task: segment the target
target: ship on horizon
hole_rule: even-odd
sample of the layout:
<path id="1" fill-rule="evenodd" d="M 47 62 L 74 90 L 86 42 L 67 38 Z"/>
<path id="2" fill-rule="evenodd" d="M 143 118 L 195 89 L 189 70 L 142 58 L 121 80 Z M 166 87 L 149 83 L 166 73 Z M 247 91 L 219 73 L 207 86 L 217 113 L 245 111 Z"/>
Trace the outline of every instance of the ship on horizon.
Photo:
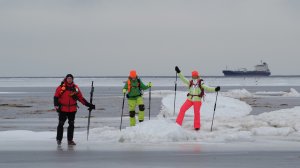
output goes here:
<path id="1" fill-rule="evenodd" d="M 224 77 L 225 76 L 270 76 L 271 74 L 270 69 L 269 71 L 268 64 L 266 62 L 262 62 L 262 63 L 255 66 L 255 70 L 249 71 L 245 68 L 242 68 L 238 70 L 223 70 Z"/>

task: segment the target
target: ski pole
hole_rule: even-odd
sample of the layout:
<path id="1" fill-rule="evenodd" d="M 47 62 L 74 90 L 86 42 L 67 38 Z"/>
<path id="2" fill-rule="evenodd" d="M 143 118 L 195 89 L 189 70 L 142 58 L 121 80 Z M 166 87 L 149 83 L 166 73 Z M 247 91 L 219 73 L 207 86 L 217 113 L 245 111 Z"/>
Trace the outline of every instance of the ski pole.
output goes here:
<path id="1" fill-rule="evenodd" d="M 175 90 L 174 103 L 174 109 L 173 116 L 175 116 L 175 112 L 176 102 L 176 98 L 177 84 L 177 78 L 178 80 L 177 71 L 176 73 L 176 77 L 175 86 Z"/>
<path id="2" fill-rule="evenodd" d="M 151 86 L 149 89 L 149 119 L 150 121 L 150 117 L 151 107 Z"/>
<path id="3" fill-rule="evenodd" d="M 90 121 L 91 113 L 92 109 L 89 108 L 88 124 L 87 129 L 87 140 L 88 142 L 89 133 Z M 93 100 L 93 95 L 94 91 L 93 80 L 92 82 L 90 96 L 90 104 L 92 104 Z"/>
<path id="4" fill-rule="evenodd" d="M 216 99 L 214 107 L 214 111 L 212 121 L 211 127 L 211 131 L 212 133 L 214 119 L 216 107 L 217 101 L 218 93 L 217 91 L 216 98 Z"/>
<path id="5" fill-rule="evenodd" d="M 122 108 L 121 117 L 120 126 L 120 130 L 121 132 L 122 124 L 122 120 L 124 108 L 125 98 L 125 94 L 124 92 L 123 99 Z"/>

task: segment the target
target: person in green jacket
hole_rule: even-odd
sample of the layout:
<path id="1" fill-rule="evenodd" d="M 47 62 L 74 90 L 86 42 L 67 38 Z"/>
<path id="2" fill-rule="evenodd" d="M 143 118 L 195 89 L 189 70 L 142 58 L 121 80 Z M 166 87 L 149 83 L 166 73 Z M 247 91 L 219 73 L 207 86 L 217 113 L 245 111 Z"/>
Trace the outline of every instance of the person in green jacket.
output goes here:
<path id="1" fill-rule="evenodd" d="M 148 85 L 146 85 L 142 82 L 140 78 L 139 79 L 135 70 L 132 70 L 124 87 L 123 88 L 123 92 L 125 95 L 127 91 L 128 104 L 130 119 L 130 126 L 135 126 L 136 122 L 135 113 L 135 109 L 138 104 L 139 109 L 138 118 L 139 122 L 143 122 L 144 120 L 144 116 L 145 106 L 144 104 L 142 94 L 143 96 L 143 90 L 146 90 L 153 86 L 151 82 L 149 82 Z"/>
<path id="2" fill-rule="evenodd" d="M 188 80 L 188 79 L 184 77 L 184 76 L 176 65 L 175 69 L 183 83 L 189 87 L 189 93 L 188 93 L 186 102 L 183 104 L 176 120 L 176 123 L 180 125 L 181 127 L 186 111 L 192 106 L 194 106 L 194 129 L 198 131 L 199 130 L 201 126 L 200 121 L 200 111 L 202 104 L 202 99 L 204 95 L 204 91 L 211 92 L 216 92 L 220 91 L 220 87 L 218 86 L 215 88 L 209 87 L 205 85 L 204 84 L 202 78 L 201 80 L 199 74 L 197 71 L 193 71 L 192 74 L 192 80 Z"/>

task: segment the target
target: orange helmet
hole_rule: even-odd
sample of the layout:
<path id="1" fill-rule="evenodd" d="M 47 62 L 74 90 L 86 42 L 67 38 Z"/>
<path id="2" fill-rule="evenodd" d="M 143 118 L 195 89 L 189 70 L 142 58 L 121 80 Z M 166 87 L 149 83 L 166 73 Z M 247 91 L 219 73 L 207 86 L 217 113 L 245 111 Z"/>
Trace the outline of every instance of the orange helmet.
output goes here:
<path id="1" fill-rule="evenodd" d="M 192 71 L 192 77 L 199 77 L 199 75 L 198 71 L 194 70 L 196 71 Z"/>
<path id="2" fill-rule="evenodd" d="M 138 77 L 137 76 L 136 70 L 131 70 L 130 73 L 129 77 L 134 78 Z"/>

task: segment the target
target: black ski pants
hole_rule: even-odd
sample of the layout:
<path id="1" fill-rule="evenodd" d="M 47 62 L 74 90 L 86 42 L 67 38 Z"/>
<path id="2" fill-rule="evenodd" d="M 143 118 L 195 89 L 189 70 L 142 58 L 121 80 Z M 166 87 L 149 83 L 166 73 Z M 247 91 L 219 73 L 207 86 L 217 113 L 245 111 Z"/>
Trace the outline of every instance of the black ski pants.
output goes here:
<path id="1" fill-rule="evenodd" d="M 59 122 L 57 128 L 57 135 L 56 139 L 60 141 L 63 139 L 64 125 L 65 121 L 68 119 L 69 126 L 68 127 L 67 137 L 68 141 L 72 141 L 73 140 L 74 130 L 74 125 L 76 112 L 59 112 Z"/>

